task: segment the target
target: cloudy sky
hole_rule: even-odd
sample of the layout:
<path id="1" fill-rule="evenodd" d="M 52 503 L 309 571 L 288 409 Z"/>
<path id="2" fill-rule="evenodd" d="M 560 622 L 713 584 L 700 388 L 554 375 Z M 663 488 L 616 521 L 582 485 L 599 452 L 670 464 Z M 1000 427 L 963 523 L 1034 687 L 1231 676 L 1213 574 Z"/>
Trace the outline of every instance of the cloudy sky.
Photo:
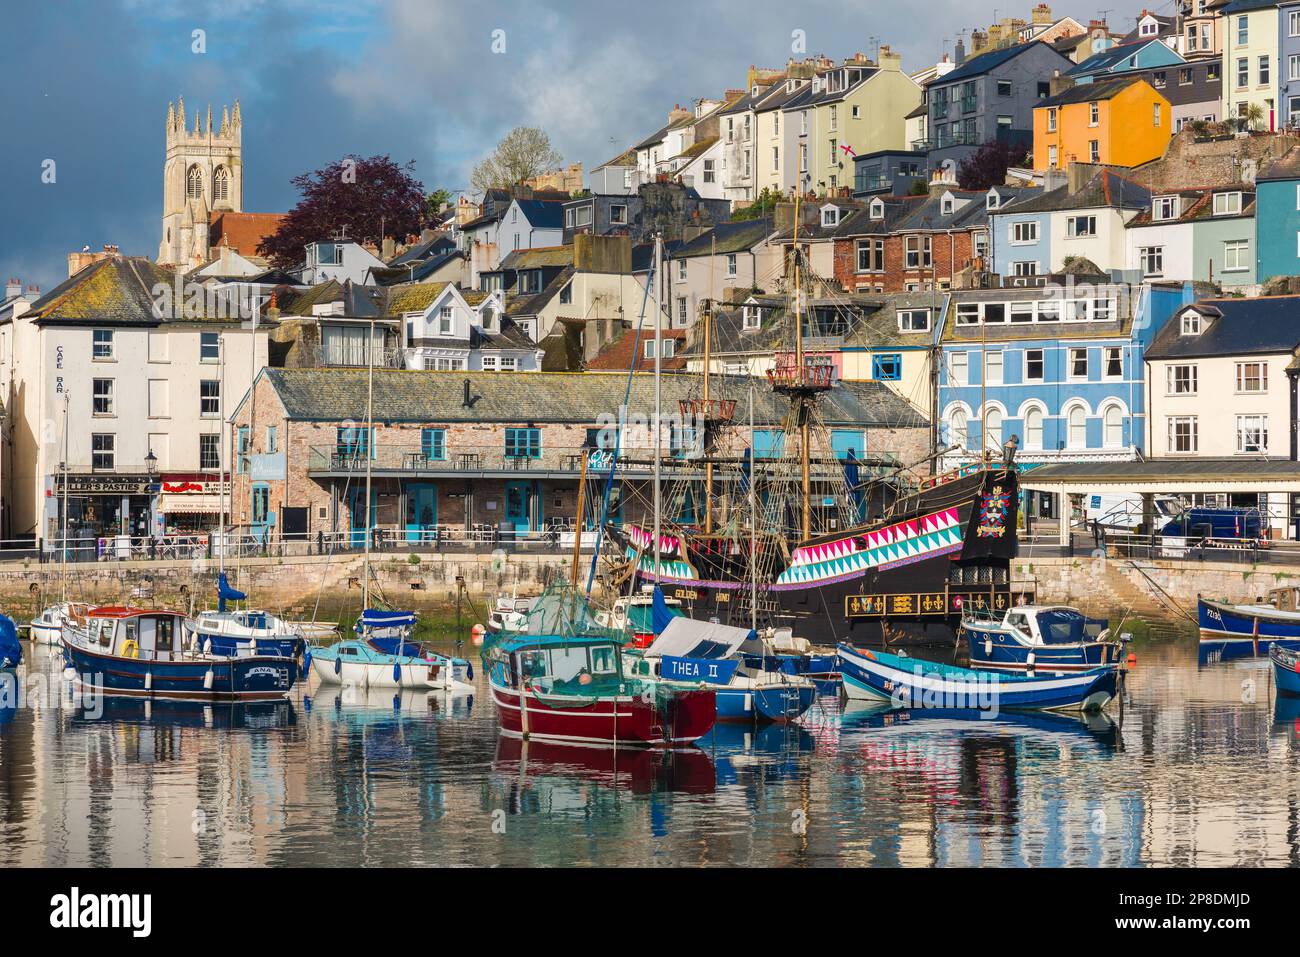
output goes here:
<path id="1" fill-rule="evenodd" d="M 470 167 L 513 125 L 543 126 L 565 158 L 589 166 L 609 158 L 663 124 L 672 105 L 744 85 L 748 65 L 781 66 L 789 58 L 794 30 L 804 31 L 807 52 L 840 58 L 887 43 L 900 52 L 909 71 L 934 62 L 962 31 L 1010 14 L 1026 15 L 1035 0 L 1014 6 L 1007 0 L 702 0 L 631 3 L 620 0 L 125 0 L 8 4 L 5 15 L 6 52 L 0 99 L 6 141 L 0 152 L 0 273 L 49 288 L 65 276 L 67 251 L 117 242 L 124 253 L 156 257 L 160 230 L 164 121 L 168 102 L 183 94 L 190 123 L 196 110 L 240 101 L 244 120 L 244 209 L 283 212 L 297 201 L 289 179 L 348 153 L 388 153 L 399 161 L 414 160 L 426 188 L 467 189 Z M 1144 6 L 1168 14 L 1171 2 L 1109 0 L 1111 22 L 1128 30 Z M 1055 3 L 1055 12 L 1086 20 L 1097 16 L 1097 8 Z M 202 29 L 205 52 L 195 52 L 195 31 Z M 41 180 L 53 159 L 54 183 Z"/>

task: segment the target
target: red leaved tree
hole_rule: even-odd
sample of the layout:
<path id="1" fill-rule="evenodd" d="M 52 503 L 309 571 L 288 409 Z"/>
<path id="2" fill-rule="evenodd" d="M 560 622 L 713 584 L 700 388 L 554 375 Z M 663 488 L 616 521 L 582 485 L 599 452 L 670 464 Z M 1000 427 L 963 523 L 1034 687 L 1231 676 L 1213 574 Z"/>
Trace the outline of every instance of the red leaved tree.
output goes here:
<path id="1" fill-rule="evenodd" d="M 1016 147 L 994 140 L 985 143 L 974 153 L 959 163 L 957 173 L 959 187 L 964 190 L 986 190 L 996 185 L 1004 185 L 1008 168 L 1025 164 L 1027 157 L 1024 147 Z"/>
<path id="2" fill-rule="evenodd" d="M 288 268 L 303 262 L 308 243 L 332 238 L 342 229 L 349 240 L 380 244 L 385 236 L 403 236 L 419 232 L 425 213 L 426 199 L 423 185 L 413 177 L 414 160 L 400 166 L 385 155 L 366 158 L 350 155 L 315 171 L 298 175 L 291 181 L 301 194 L 299 202 L 284 218 L 277 231 L 259 243 L 258 252 L 279 268 Z"/>

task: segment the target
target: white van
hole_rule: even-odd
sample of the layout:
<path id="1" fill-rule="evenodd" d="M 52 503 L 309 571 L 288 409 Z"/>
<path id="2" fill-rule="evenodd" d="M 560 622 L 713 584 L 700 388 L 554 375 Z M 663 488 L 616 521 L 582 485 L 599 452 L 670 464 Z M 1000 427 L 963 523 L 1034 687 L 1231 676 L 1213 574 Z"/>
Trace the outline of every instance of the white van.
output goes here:
<path id="1" fill-rule="evenodd" d="M 1129 530 L 1135 530 L 1143 521 L 1143 501 L 1141 493 L 1120 493 L 1086 494 L 1082 496 L 1083 522 L 1090 527 L 1094 521 L 1106 528 Z M 1174 496 L 1156 495 L 1153 500 L 1155 525 L 1158 529 L 1175 518 L 1182 510 L 1182 505 Z"/>

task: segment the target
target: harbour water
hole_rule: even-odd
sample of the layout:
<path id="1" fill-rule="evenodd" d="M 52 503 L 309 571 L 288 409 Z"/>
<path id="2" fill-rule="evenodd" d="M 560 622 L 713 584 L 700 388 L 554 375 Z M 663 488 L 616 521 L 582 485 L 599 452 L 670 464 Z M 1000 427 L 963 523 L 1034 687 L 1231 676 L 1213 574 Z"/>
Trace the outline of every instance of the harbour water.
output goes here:
<path id="1" fill-rule="evenodd" d="M 0 866 L 285 865 L 570 865 L 983 866 L 1300 865 L 1300 702 L 1275 699 L 1267 660 L 1198 666 L 1194 641 L 1138 647 L 1121 721 L 1005 715 L 992 721 L 921 712 L 883 712 L 821 699 L 798 727 L 722 728 L 694 750 L 671 754 L 598 751 L 522 743 L 498 737 L 495 714 L 476 658 L 474 695 L 401 695 L 300 686 L 286 703 L 235 707 L 104 701 L 102 714 L 87 714 L 60 697 L 60 659 L 33 645 L 0 704 Z"/>

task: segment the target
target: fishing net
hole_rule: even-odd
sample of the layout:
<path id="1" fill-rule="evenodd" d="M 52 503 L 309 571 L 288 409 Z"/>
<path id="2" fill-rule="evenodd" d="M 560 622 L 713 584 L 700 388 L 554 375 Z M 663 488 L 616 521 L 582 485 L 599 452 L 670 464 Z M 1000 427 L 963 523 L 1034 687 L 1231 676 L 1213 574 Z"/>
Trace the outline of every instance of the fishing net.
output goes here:
<path id="1" fill-rule="evenodd" d="M 523 635 L 539 637 L 543 636 L 577 640 L 595 638 L 609 638 L 623 645 L 632 637 L 622 630 L 602 624 L 588 599 L 565 579 L 558 579 L 543 591 L 517 626 L 485 636 L 483 651 L 485 657 L 500 643 Z"/>

